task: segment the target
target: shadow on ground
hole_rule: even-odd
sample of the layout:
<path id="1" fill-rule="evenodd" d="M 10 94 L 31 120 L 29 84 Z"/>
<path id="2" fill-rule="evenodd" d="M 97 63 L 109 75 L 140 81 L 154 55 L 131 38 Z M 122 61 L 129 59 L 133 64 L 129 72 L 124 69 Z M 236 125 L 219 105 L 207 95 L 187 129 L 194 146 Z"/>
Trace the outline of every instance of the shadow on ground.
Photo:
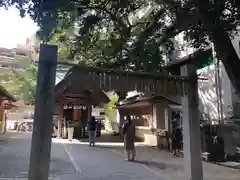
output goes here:
<path id="1" fill-rule="evenodd" d="M 179 170 L 181 167 L 180 168 L 178 164 L 173 164 L 162 162 L 147 161 L 141 160 L 137 160 L 133 162 L 136 163 L 148 166 L 149 167 L 154 167 L 162 170 L 167 169 L 171 169 L 175 171 Z"/>

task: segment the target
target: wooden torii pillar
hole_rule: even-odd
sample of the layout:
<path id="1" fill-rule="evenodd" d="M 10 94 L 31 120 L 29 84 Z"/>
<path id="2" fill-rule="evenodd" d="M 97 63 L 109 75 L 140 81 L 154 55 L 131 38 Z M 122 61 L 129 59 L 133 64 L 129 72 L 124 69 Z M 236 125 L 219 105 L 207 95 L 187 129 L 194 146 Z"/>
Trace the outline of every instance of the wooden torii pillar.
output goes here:
<path id="1" fill-rule="evenodd" d="M 181 59 L 177 61 L 170 62 L 166 67 L 170 72 L 176 73 L 181 75 L 188 78 L 188 84 L 186 87 L 187 94 L 182 96 L 182 108 L 183 128 L 184 162 L 185 171 L 187 180 L 203 180 L 203 174 L 201 152 L 201 143 L 200 120 L 200 114 L 198 104 L 199 106 L 198 85 L 197 68 L 202 65 L 201 62 L 205 58 L 212 55 L 212 50 L 213 49 L 209 48 L 205 50 L 199 50 L 192 54 Z"/>
<path id="2" fill-rule="evenodd" d="M 197 71 L 196 66 L 193 62 L 189 64 L 185 64 L 181 66 L 181 75 L 185 76 L 190 78 L 189 83 L 187 87 L 187 91 L 188 93 L 186 95 L 182 96 L 182 107 L 183 129 L 183 135 L 184 155 L 184 166 L 187 180 L 203 180 L 203 173 L 201 155 L 201 144 L 200 121 L 200 115 L 198 107 L 198 96 L 197 75 Z"/>
<path id="3" fill-rule="evenodd" d="M 4 118 L 4 102 L 0 96 L 0 133 L 2 133 L 3 124 Z"/>
<path id="4" fill-rule="evenodd" d="M 51 149 L 52 124 L 53 120 L 54 104 L 54 91 L 56 71 L 57 55 L 57 46 L 41 44 L 40 47 L 40 53 L 38 70 L 36 96 L 34 124 L 33 129 L 31 145 L 30 161 L 29 166 L 28 176 L 28 180 L 45 180 L 49 179 L 49 169 Z"/>

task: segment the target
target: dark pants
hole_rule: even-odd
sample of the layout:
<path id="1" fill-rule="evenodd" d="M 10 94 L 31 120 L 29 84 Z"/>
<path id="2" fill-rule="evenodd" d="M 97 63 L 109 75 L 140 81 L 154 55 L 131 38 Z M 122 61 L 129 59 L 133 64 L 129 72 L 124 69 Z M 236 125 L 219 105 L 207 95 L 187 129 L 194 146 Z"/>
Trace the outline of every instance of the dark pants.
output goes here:
<path id="1" fill-rule="evenodd" d="M 92 145 L 90 144 L 95 145 L 95 141 L 96 131 L 89 131 L 89 145 Z"/>

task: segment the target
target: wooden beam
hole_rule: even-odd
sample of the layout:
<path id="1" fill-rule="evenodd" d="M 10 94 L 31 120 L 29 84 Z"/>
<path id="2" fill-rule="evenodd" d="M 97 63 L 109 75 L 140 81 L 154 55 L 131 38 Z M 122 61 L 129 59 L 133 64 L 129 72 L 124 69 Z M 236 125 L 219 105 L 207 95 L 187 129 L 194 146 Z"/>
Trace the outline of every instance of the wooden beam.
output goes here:
<path id="1" fill-rule="evenodd" d="M 169 75 L 165 73 L 151 73 L 147 72 L 133 71 L 128 71 L 112 69 L 101 68 L 99 67 L 94 67 L 83 65 L 76 65 L 72 68 L 71 72 L 73 73 L 75 70 L 80 71 L 85 71 L 89 73 L 90 76 L 92 72 L 93 73 L 105 73 L 110 75 L 114 74 L 113 75 L 135 76 L 147 78 L 155 78 L 159 79 L 163 77 L 169 79 L 174 79 L 185 80 L 188 78 L 183 76 Z M 81 78 L 82 77 L 78 77 L 79 81 Z"/>
<path id="2" fill-rule="evenodd" d="M 69 93 L 62 95 L 66 98 L 86 98 L 89 96 L 85 94 L 67 94 Z"/>
<path id="3" fill-rule="evenodd" d="M 84 83 L 84 88 L 88 89 L 95 88 L 100 88 L 106 92 L 111 91 L 122 92 L 126 92 L 136 90 L 139 92 L 160 94 L 176 96 L 177 95 L 185 95 L 186 93 L 187 80 L 186 77 L 178 76 L 174 76 L 163 74 L 140 73 L 123 71 L 105 70 L 107 69 L 96 68 L 81 66 L 77 66 L 72 68 L 72 88 L 76 90 L 83 87 L 82 86 Z M 82 83 L 78 83 L 80 79 Z M 81 77 L 81 79 L 78 78 Z"/>

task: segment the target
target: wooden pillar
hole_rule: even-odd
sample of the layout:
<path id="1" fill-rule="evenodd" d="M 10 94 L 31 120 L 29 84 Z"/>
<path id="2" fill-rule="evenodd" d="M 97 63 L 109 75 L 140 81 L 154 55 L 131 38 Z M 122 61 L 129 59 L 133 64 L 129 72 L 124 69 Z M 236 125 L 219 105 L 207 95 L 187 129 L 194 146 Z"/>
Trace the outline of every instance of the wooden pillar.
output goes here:
<path id="1" fill-rule="evenodd" d="M 67 138 L 67 130 L 66 121 L 66 117 L 63 117 L 63 138 Z"/>
<path id="2" fill-rule="evenodd" d="M 87 105 L 87 122 L 89 122 L 91 120 L 92 116 L 92 105 Z M 86 135 L 85 132 L 86 134 L 85 129 L 85 128 L 83 128 L 83 135 Z"/>
<path id="3" fill-rule="evenodd" d="M 63 108 L 62 104 L 59 105 L 59 109 L 58 124 L 58 138 L 61 138 L 62 136 L 62 128 L 63 114 Z"/>
<path id="4" fill-rule="evenodd" d="M 200 126 L 200 122 L 198 106 L 198 94 L 197 77 L 196 66 L 193 64 L 187 64 L 181 67 L 181 75 L 190 78 L 189 84 L 187 87 L 187 95 L 183 96 L 182 99 L 183 113 L 182 111 L 183 123 L 183 134 L 184 154 L 184 163 L 186 175 L 186 179 L 189 180 L 203 180 L 203 174 L 201 156 L 201 147 Z"/>
<path id="5" fill-rule="evenodd" d="M 87 116 L 89 122 L 90 121 L 92 116 L 92 105 L 89 105 L 87 106 L 88 114 Z"/>
<path id="6" fill-rule="evenodd" d="M 2 131 L 4 118 L 4 106 L 3 99 L 2 101 L 0 96 L 0 128 L 1 132 L 0 133 L 4 132 Z"/>
<path id="7" fill-rule="evenodd" d="M 4 112 L 3 125 L 3 129 L 2 127 L 3 130 L 2 131 L 5 135 L 7 128 L 7 111 L 5 108 Z"/>
<path id="8" fill-rule="evenodd" d="M 49 170 L 51 147 L 52 125 L 53 120 L 54 94 L 55 78 L 56 74 L 57 52 L 57 46 L 52 45 L 40 44 L 40 52 L 38 69 L 37 82 L 36 94 L 35 113 L 34 123 L 32 136 L 31 147 L 30 161 L 29 166 L 28 176 L 28 180 L 45 180 L 49 179 Z"/>
<path id="9" fill-rule="evenodd" d="M 172 141 L 171 137 L 172 131 L 171 125 L 172 117 L 172 109 L 170 108 L 165 108 L 164 111 L 165 129 L 167 133 L 166 135 L 167 145 L 169 147 L 167 147 L 170 152 L 172 151 L 172 145 L 171 141 Z"/>
<path id="10" fill-rule="evenodd" d="M 154 128 L 158 129 L 156 130 L 161 129 L 160 126 L 160 122 L 159 122 L 161 119 L 161 117 L 159 117 L 158 111 L 159 113 L 158 108 L 159 108 L 158 104 L 153 104 L 152 108 L 153 108 L 152 112 L 153 124 L 153 128 Z M 157 147 L 161 148 L 162 144 L 161 142 L 161 138 L 158 134 L 158 132 L 156 138 L 156 143 Z"/>

